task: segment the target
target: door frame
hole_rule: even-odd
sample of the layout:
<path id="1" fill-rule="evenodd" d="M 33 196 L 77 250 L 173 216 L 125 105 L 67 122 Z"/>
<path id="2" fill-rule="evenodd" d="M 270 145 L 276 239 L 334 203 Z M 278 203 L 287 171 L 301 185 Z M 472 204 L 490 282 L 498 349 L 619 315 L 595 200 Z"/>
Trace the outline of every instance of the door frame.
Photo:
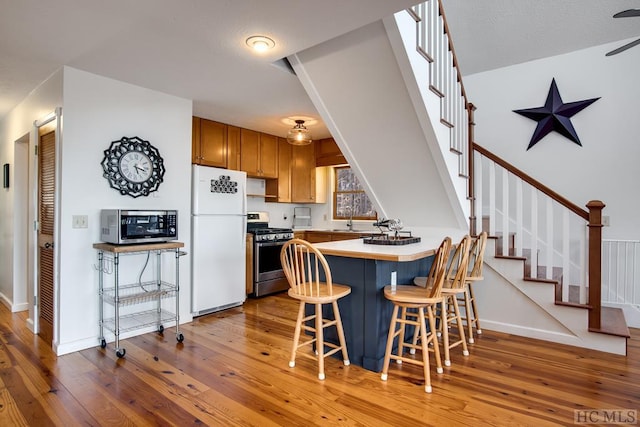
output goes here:
<path id="1" fill-rule="evenodd" d="M 39 132 L 40 128 L 54 121 L 55 143 L 55 183 L 54 206 L 54 226 L 53 283 L 53 337 L 51 345 L 55 353 L 59 340 L 59 323 L 60 301 L 59 282 L 60 260 L 60 252 L 58 242 L 60 242 L 60 198 L 61 164 L 62 116 L 62 107 L 57 107 L 54 111 L 42 118 L 33 122 L 33 147 L 39 146 L 40 138 Z M 31 251 L 33 274 L 33 281 L 32 286 L 33 298 L 32 303 L 33 311 L 30 315 L 34 334 L 38 334 L 40 329 L 39 320 L 39 303 L 38 299 L 39 275 L 38 236 L 38 206 L 39 168 L 38 156 L 34 149 L 34 158 L 33 163 L 34 167 L 33 182 L 31 190 L 32 199 L 30 216 L 33 222 L 31 229 L 32 235 L 30 240 L 33 250 Z"/>

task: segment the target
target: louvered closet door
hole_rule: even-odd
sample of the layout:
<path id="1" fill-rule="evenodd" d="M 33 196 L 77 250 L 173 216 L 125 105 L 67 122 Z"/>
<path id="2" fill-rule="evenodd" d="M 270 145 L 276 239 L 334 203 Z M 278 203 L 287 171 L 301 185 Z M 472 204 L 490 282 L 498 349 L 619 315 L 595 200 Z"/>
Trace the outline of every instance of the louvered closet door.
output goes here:
<path id="1" fill-rule="evenodd" d="M 48 344 L 53 341 L 54 295 L 54 216 L 55 172 L 55 132 L 51 131 L 40 136 L 38 155 L 39 163 L 38 220 L 40 225 L 38 233 L 39 283 L 38 297 L 39 303 L 39 334 Z"/>

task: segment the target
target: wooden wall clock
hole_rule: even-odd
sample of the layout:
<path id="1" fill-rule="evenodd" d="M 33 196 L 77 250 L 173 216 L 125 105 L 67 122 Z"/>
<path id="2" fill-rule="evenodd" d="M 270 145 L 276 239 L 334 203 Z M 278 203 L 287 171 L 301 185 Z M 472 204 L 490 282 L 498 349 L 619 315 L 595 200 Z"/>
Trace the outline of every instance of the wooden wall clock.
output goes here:
<path id="1" fill-rule="evenodd" d="M 152 192 L 156 191 L 162 182 L 165 171 L 163 160 L 158 150 L 148 142 L 137 137 L 124 137 L 119 140 L 113 141 L 108 149 L 104 150 L 104 158 L 101 164 L 103 168 L 103 176 L 108 180 L 111 187 L 117 190 L 123 195 L 128 195 L 132 197 L 147 196 Z"/>

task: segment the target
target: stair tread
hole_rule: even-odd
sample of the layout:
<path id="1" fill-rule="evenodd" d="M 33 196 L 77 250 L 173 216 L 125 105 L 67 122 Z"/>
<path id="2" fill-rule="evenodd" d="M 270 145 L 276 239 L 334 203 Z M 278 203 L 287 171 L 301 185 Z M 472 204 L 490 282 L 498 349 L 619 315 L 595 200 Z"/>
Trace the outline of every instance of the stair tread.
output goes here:
<path id="1" fill-rule="evenodd" d="M 592 332 L 596 332 L 625 337 L 630 338 L 630 332 L 625 319 L 623 310 L 619 308 L 601 306 L 601 322 L 600 329 L 588 328 Z"/>

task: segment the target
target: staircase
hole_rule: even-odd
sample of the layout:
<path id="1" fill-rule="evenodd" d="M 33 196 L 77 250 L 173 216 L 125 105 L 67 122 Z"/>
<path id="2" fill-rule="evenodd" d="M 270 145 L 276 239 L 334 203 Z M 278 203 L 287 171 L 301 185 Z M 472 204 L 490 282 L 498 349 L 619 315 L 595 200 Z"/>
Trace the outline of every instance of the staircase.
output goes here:
<path id="1" fill-rule="evenodd" d="M 577 206 L 473 142 L 473 107 L 467 100 L 441 5 L 438 0 L 429 0 L 406 11 L 289 57 L 289 61 L 342 151 L 377 207 L 381 216 L 401 218 L 410 228 L 467 229 L 472 235 L 484 229 L 490 236 L 485 256 L 486 274 L 476 293 L 484 328 L 625 355 L 628 330 L 621 311 L 600 308 L 601 201 L 588 202 L 588 210 Z"/>

